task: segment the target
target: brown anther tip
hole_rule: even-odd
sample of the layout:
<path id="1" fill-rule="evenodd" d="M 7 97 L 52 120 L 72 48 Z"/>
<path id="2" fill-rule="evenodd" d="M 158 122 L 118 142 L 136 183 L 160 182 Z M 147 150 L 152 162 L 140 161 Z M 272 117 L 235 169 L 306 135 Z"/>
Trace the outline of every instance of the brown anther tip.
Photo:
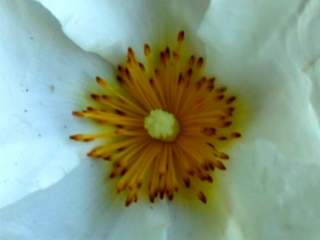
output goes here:
<path id="1" fill-rule="evenodd" d="M 178 34 L 177 40 L 179 41 L 177 42 L 182 42 L 184 40 L 185 36 L 185 32 L 184 31 L 180 31 Z"/>
<path id="2" fill-rule="evenodd" d="M 233 107 L 229 107 L 228 109 L 228 113 L 229 112 L 231 113 L 235 111 L 235 108 Z"/>
<path id="3" fill-rule="evenodd" d="M 183 77 L 182 73 L 180 73 L 178 79 L 178 84 L 181 84 L 183 81 Z"/>
<path id="4" fill-rule="evenodd" d="M 164 52 L 160 52 L 160 59 L 162 64 L 166 64 L 166 56 Z"/>
<path id="5" fill-rule="evenodd" d="M 203 65 L 204 61 L 204 60 L 201 56 L 197 61 L 197 67 L 201 67 Z"/>
<path id="6" fill-rule="evenodd" d="M 228 154 L 224 153 L 220 153 L 219 159 L 220 158 L 224 160 L 229 160 L 230 158 Z"/>
<path id="7" fill-rule="evenodd" d="M 111 160 L 111 156 L 106 156 L 102 158 L 104 159 L 102 160 L 109 161 Z"/>
<path id="8" fill-rule="evenodd" d="M 151 203 L 154 203 L 155 197 L 154 195 L 149 195 L 149 199 Z"/>
<path id="9" fill-rule="evenodd" d="M 97 76 L 96 77 L 96 81 L 99 83 L 103 82 L 103 79 L 101 77 Z"/>
<path id="10" fill-rule="evenodd" d="M 86 111 L 91 112 L 95 110 L 94 108 L 89 106 L 89 107 L 86 108 Z"/>
<path id="11" fill-rule="evenodd" d="M 118 71 L 121 72 L 123 71 L 123 68 L 120 64 L 118 67 Z"/>
<path id="12" fill-rule="evenodd" d="M 113 172 L 109 175 L 109 179 L 110 177 L 111 179 L 116 177 L 116 173 L 114 172 Z"/>
<path id="13" fill-rule="evenodd" d="M 82 117 L 85 115 L 81 112 L 73 111 L 72 114 L 73 116 Z"/>
<path id="14" fill-rule="evenodd" d="M 172 201 L 174 197 L 175 196 L 171 193 L 167 195 L 169 201 Z"/>
<path id="15" fill-rule="evenodd" d="M 216 79 L 215 77 L 211 77 L 209 80 L 209 82 L 214 83 Z"/>
<path id="16" fill-rule="evenodd" d="M 146 56 L 150 54 L 151 53 L 151 49 L 149 45 L 147 44 L 148 43 L 144 44 L 144 53 Z"/>
<path id="17" fill-rule="evenodd" d="M 94 93 L 90 94 L 90 96 L 93 100 L 97 100 L 101 97 L 100 96 Z"/>
<path id="18" fill-rule="evenodd" d="M 110 100 L 110 97 L 104 94 L 104 95 L 101 96 L 103 100 Z"/>
<path id="19" fill-rule="evenodd" d="M 209 128 L 204 128 L 202 131 L 205 135 L 210 136 L 212 136 L 216 134 L 216 129 L 211 127 Z"/>
<path id="20" fill-rule="evenodd" d="M 168 45 L 165 49 L 165 54 L 168 59 L 170 56 L 170 49 Z"/>
<path id="21" fill-rule="evenodd" d="M 91 151 L 87 153 L 87 156 L 90 157 L 96 157 L 94 153 L 92 152 L 94 151 Z"/>
<path id="22" fill-rule="evenodd" d="M 144 65 L 142 64 L 144 63 L 139 62 L 139 66 L 142 71 L 146 70 L 145 69 Z"/>
<path id="23" fill-rule="evenodd" d="M 183 181 L 184 183 L 186 188 L 190 188 L 191 184 L 191 182 L 190 178 L 184 178 Z"/>
<path id="24" fill-rule="evenodd" d="M 78 141 L 80 140 L 80 136 L 78 133 L 77 135 L 73 135 L 69 136 L 69 139 L 73 140 Z"/>
<path id="25" fill-rule="evenodd" d="M 214 85 L 213 84 L 209 84 L 207 87 L 207 89 L 210 93 L 214 88 Z"/>
<path id="26" fill-rule="evenodd" d="M 211 147 L 211 148 L 216 149 L 214 145 L 212 143 L 208 142 L 206 144 Z"/>
<path id="27" fill-rule="evenodd" d="M 189 77 L 191 77 L 193 73 L 192 67 L 191 69 L 190 67 L 187 71 L 188 78 Z"/>
<path id="28" fill-rule="evenodd" d="M 126 148 L 125 147 L 121 147 L 117 149 L 117 152 L 120 152 L 125 150 Z"/>
<path id="29" fill-rule="evenodd" d="M 215 167 L 213 163 L 211 162 L 209 162 L 208 165 L 211 171 L 214 171 Z"/>
<path id="30" fill-rule="evenodd" d="M 151 86 L 154 86 L 154 81 L 152 77 L 151 79 L 150 77 L 149 82 Z"/>
<path id="31" fill-rule="evenodd" d="M 122 111 L 118 109 L 115 109 L 115 113 L 121 116 L 125 116 L 126 115 L 125 112 Z"/>
<path id="32" fill-rule="evenodd" d="M 159 196 L 161 200 L 164 199 L 165 193 L 165 191 L 163 190 L 160 191 L 160 196 Z"/>
<path id="33" fill-rule="evenodd" d="M 127 207 L 129 207 L 132 202 L 132 200 L 126 200 L 125 205 Z"/>
<path id="34" fill-rule="evenodd" d="M 198 196 L 199 200 L 205 204 L 207 203 L 207 199 L 205 195 L 202 191 L 199 191 Z"/>
<path id="35" fill-rule="evenodd" d="M 242 136 L 241 133 L 237 132 L 235 132 L 231 134 L 231 137 L 238 138 L 240 138 Z"/>
<path id="36" fill-rule="evenodd" d="M 225 96 L 222 94 L 221 94 L 217 96 L 217 100 L 221 101 L 222 100 L 223 100 Z"/>
<path id="37" fill-rule="evenodd" d="M 224 123 L 224 127 L 230 127 L 232 125 L 232 121 L 228 121 Z"/>
<path id="38" fill-rule="evenodd" d="M 209 165 L 207 163 L 203 163 L 202 166 L 202 167 L 205 171 L 209 171 L 210 169 Z"/>
<path id="39" fill-rule="evenodd" d="M 221 136 L 217 138 L 222 141 L 228 140 L 227 139 L 227 137 L 225 136 Z"/>
<path id="40" fill-rule="evenodd" d="M 127 173 L 128 169 L 126 168 L 125 168 L 120 172 L 120 176 L 123 176 Z"/>
<path id="41" fill-rule="evenodd" d="M 206 175 L 206 181 L 210 182 L 208 183 L 213 183 L 213 179 L 212 176 L 208 175 L 207 177 Z"/>
<path id="42" fill-rule="evenodd" d="M 98 76 L 96 76 L 96 82 L 101 86 L 106 86 L 107 84 L 107 82 L 100 77 Z"/>
<path id="43" fill-rule="evenodd" d="M 226 170 L 226 167 L 225 166 L 221 161 L 217 160 L 214 162 L 215 167 L 216 167 L 221 170 Z"/>
<path id="44" fill-rule="evenodd" d="M 190 55 L 189 61 L 189 65 L 193 65 L 195 62 L 195 57 L 193 54 L 191 57 Z"/>
<path id="45" fill-rule="evenodd" d="M 119 75 L 116 76 L 117 81 L 121 84 L 124 83 L 124 79 Z"/>
<path id="46" fill-rule="evenodd" d="M 134 57 L 134 52 L 132 48 L 130 47 L 128 47 L 128 56 L 130 57 Z"/>
<path id="47" fill-rule="evenodd" d="M 128 68 L 126 67 L 124 70 L 125 75 L 128 77 L 130 77 L 130 72 Z"/>
<path id="48" fill-rule="evenodd" d="M 230 96 L 232 97 L 227 98 L 226 103 L 229 104 L 233 103 L 236 99 L 236 97 L 234 96 Z"/>

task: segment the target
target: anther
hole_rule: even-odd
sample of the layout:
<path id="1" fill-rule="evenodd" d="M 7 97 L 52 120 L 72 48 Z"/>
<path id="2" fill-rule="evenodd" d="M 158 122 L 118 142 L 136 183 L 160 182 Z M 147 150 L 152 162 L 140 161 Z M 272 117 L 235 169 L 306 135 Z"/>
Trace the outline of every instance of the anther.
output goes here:
<path id="1" fill-rule="evenodd" d="M 151 53 L 151 49 L 149 45 L 148 44 L 144 44 L 144 52 L 145 56 L 147 56 Z"/>
<path id="2" fill-rule="evenodd" d="M 204 203 L 206 204 L 207 203 L 207 199 L 205 195 L 202 191 L 199 191 L 197 197 L 198 195 L 199 200 Z"/>
<path id="3" fill-rule="evenodd" d="M 236 138 L 240 138 L 242 136 L 241 133 L 235 132 L 234 131 L 231 135 L 231 137 Z"/>
<path id="4" fill-rule="evenodd" d="M 168 58 L 169 60 L 170 56 L 170 48 L 167 46 L 165 50 L 165 54 L 166 58 Z"/>
<path id="5" fill-rule="evenodd" d="M 183 76 L 181 72 L 178 77 L 178 84 L 180 85 L 183 81 Z"/>
<path id="6" fill-rule="evenodd" d="M 100 86 L 105 87 L 109 86 L 108 85 L 108 83 L 100 77 L 98 76 L 96 77 L 96 81 Z"/>
<path id="7" fill-rule="evenodd" d="M 130 46 L 128 49 L 128 57 L 132 59 L 136 58 L 135 57 L 135 55 L 133 50 Z"/>
<path id="8" fill-rule="evenodd" d="M 142 64 L 144 63 L 139 62 L 139 66 L 142 71 L 146 70 L 145 69 L 144 65 Z"/>
<path id="9" fill-rule="evenodd" d="M 120 76 L 118 75 L 116 78 L 119 83 L 122 84 L 124 83 L 124 79 Z"/>
<path id="10" fill-rule="evenodd" d="M 236 100 L 236 97 L 234 96 L 229 97 L 227 100 L 226 98 L 226 103 L 229 104 L 230 104 Z"/>
<path id="11" fill-rule="evenodd" d="M 197 67 L 199 67 L 199 68 L 203 66 L 204 60 L 201 56 L 197 61 Z"/>
<path id="12" fill-rule="evenodd" d="M 202 131 L 205 135 L 210 136 L 212 136 L 216 134 L 216 129 L 211 127 L 209 128 L 207 127 L 202 130 Z"/>
<path id="13" fill-rule="evenodd" d="M 193 54 L 189 59 L 189 65 L 191 65 L 192 66 L 195 62 L 195 57 Z"/>
<path id="14" fill-rule="evenodd" d="M 72 114 L 74 116 L 80 117 L 84 117 L 84 114 L 81 112 L 73 111 Z"/>
<path id="15" fill-rule="evenodd" d="M 180 31 L 178 34 L 178 35 L 177 39 L 179 43 L 183 42 L 185 35 L 184 31 Z"/>

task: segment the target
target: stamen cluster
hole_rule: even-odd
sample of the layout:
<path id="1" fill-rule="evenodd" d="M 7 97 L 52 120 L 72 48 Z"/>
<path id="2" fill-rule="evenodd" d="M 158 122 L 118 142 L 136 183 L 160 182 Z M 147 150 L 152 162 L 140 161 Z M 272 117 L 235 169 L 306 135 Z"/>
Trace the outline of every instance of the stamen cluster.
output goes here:
<path id="1" fill-rule="evenodd" d="M 186 57 L 183 48 L 185 34 L 181 30 L 173 47 L 166 46 L 159 54 L 154 53 L 148 44 L 144 45 L 145 62 L 139 62 L 132 48 L 128 48 L 127 58 L 124 64 L 118 66 L 117 84 L 112 84 L 98 76 L 95 81 L 103 90 L 103 94 L 92 93 L 90 96 L 96 107 L 90 107 L 80 112 L 73 112 L 74 116 L 91 119 L 103 126 L 113 126 L 112 130 L 107 130 L 93 134 L 79 134 L 71 136 L 71 139 L 86 142 L 101 139 L 105 142 L 87 153 L 90 158 L 104 160 L 112 162 L 112 169 L 109 177 L 117 179 L 116 187 L 117 192 L 127 192 L 126 206 L 138 200 L 139 193 L 145 189 L 152 203 L 158 198 L 172 200 L 175 194 L 182 188 L 187 188 L 194 192 L 201 202 L 206 203 L 207 198 L 203 190 L 199 188 L 199 181 L 213 183 L 213 171 L 217 169 L 222 170 L 226 169 L 224 162 L 229 159 L 229 155 L 218 149 L 219 142 L 223 142 L 241 137 L 240 133 L 232 130 L 235 107 L 236 97 L 227 93 L 227 87 L 218 86 L 215 78 L 203 76 L 204 58 L 193 55 Z M 150 136 L 144 126 L 144 120 L 154 109 L 160 109 L 174 115 L 179 123 L 180 128 L 179 133 L 173 141 L 161 141 Z"/>

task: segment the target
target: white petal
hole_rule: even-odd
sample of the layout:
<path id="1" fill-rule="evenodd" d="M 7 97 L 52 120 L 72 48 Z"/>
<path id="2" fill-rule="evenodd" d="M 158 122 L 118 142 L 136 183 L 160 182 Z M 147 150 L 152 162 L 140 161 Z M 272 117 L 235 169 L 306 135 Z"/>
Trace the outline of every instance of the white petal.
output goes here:
<path id="1" fill-rule="evenodd" d="M 145 0 L 131 1 L 116 1 L 94 0 L 90 1 L 82 0 L 73 0 L 68 2 L 67 8 L 64 0 L 59 0 L 53 1 L 49 0 L 38 0 L 53 13 L 60 22 L 66 34 L 75 42 L 84 49 L 97 53 L 114 63 L 119 64 L 119 56 L 123 56 L 129 46 L 141 49 L 144 43 L 159 44 L 167 40 L 171 36 L 181 30 L 195 31 L 208 5 L 208 0 L 195 1 L 173 0 L 150 1 Z"/>
<path id="2" fill-rule="evenodd" d="M 210 43 L 218 53 L 222 54 L 226 57 L 231 58 L 240 57 L 244 60 L 251 55 L 255 54 L 272 40 L 301 8 L 306 1 L 300 0 L 281 0 L 283 1 L 271 0 L 268 1 L 260 0 L 255 1 L 251 0 L 231 0 L 229 1 L 221 0 L 212 1 L 204 19 L 201 25 L 201 34 L 207 44 Z"/>
<path id="3" fill-rule="evenodd" d="M 196 239 L 207 240 L 216 239 L 218 240 L 225 239 L 224 236 L 226 233 L 227 224 L 229 212 L 228 211 L 225 196 L 224 189 L 220 189 L 220 186 L 217 186 L 218 182 L 215 182 L 215 190 L 208 198 L 208 203 L 203 204 L 196 199 L 192 203 L 192 199 L 186 202 L 173 201 L 170 205 L 170 210 L 171 222 L 170 227 L 168 230 L 168 240 L 192 240 Z M 197 196 L 190 196 L 195 198 Z"/>
<path id="4" fill-rule="evenodd" d="M 82 51 L 63 35 L 57 23 L 40 4 L 29 1 L 1 1 L 0 6 L 0 26 L 2 33 L 0 39 L 0 59 L 1 63 L 0 74 L 0 94 L 1 98 L 0 105 L 1 112 L 0 125 L 1 132 L 0 137 L 1 150 L 0 155 L 1 162 L 0 175 L 0 207 L 18 199 L 35 190 L 44 188 L 55 182 L 78 163 L 78 152 L 75 148 L 77 144 L 70 144 L 69 135 L 74 133 L 75 129 L 79 130 L 78 121 L 71 117 L 71 112 L 81 105 L 81 95 L 84 95 L 89 83 L 95 75 L 105 73 L 105 63 L 96 57 Z"/>
<path id="5" fill-rule="evenodd" d="M 220 1 L 213 5 L 207 16 L 208 22 L 202 27 L 201 35 L 208 44 L 208 63 L 211 72 L 216 74 L 218 80 L 227 86 L 238 96 L 242 105 L 238 114 L 242 113 L 240 127 L 244 137 L 241 144 L 235 147 L 229 167 L 228 176 L 222 179 L 228 182 L 225 187 L 230 193 L 231 205 L 231 214 L 236 220 L 245 239 L 318 239 L 318 232 L 320 208 L 318 204 L 320 197 L 319 189 L 320 155 L 320 139 L 319 118 L 316 110 L 319 105 L 319 84 L 318 61 L 319 47 L 316 43 L 320 40 L 315 28 L 319 22 L 318 12 L 320 4 L 316 1 L 245 1 L 233 1 L 242 4 L 236 7 L 228 2 Z M 312 63 L 310 71 L 305 71 L 305 66 Z"/>
<path id="6" fill-rule="evenodd" d="M 292 19 L 291 24 L 289 24 L 279 37 L 282 44 L 282 49 L 291 61 L 299 70 L 307 75 L 310 79 L 312 99 L 312 105 L 320 120 L 320 112 L 319 108 L 320 100 L 320 77 L 319 73 L 320 41 L 320 20 L 319 16 L 320 6 L 320 2 L 316 0 L 306 1 L 304 5 L 300 9 L 299 13 Z"/>
<path id="7" fill-rule="evenodd" d="M 109 185 L 104 183 L 105 173 L 105 167 L 101 164 L 86 160 L 61 181 L 47 189 L 30 195 L 24 199 L 12 205 L 5 208 L 0 211 L 0 222 L 1 226 L 0 239 L 23 239 L 70 240 L 85 239 L 100 240 L 104 239 L 121 240 L 125 239 L 136 240 L 147 240 L 151 239 L 160 240 L 164 239 L 168 222 L 166 204 L 160 204 L 152 205 L 141 202 L 126 208 L 119 198 L 114 198 L 113 193 L 110 193 Z"/>
<path id="8" fill-rule="evenodd" d="M 320 124 L 320 61 L 319 59 L 315 61 L 313 65 L 308 71 L 309 76 L 312 81 L 311 100 L 312 101 L 313 109 L 317 115 L 318 117 L 318 124 Z"/>
<path id="9" fill-rule="evenodd" d="M 300 240 L 302 239 L 315 240 L 319 238 L 319 221 L 320 209 L 319 205 L 320 197 L 319 191 L 320 183 L 320 179 L 319 175 L 320 169 L 319 163 L 312 163 L 296 162 L 289 156 L 284 155 L 279 147 L 263 139 L 241 145 L 237 151 L 237 157 L 234 158 L 233 163 L 230 167 L 228 176 L 232 214 L 236 217 L 241 230 L 244 235 L 244 239 L 259 239 L 263 240 L 276 239 L 285 239 Z"/>

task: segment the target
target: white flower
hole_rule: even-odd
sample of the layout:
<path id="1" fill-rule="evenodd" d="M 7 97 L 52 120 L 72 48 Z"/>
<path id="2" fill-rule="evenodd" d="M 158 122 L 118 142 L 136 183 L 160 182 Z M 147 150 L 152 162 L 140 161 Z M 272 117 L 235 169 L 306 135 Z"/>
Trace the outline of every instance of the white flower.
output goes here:
<path id="1" fill-rule="evenodd" d="M 134 239 L 207 240 L 212 239 L 319 240 L 320 204 L 320 131 L 319 126 L 320 108 L 320 43 L 320 2 L 316 0 L 238 0 L 192 1 L 174 0 L 153 1 L 139 0 L 135 1 L 77 0 L 66 1 L 58 0 L 43 0 L 38 2 L 13 0 L 0 2 L 0 104 L 1 108 L 0 133 L 0 239 L 97 239 Z M 102 183 L 105 173 L 101 163 L 89 161 L 85 156 L 88 146 L 71 142 L 67 137 L 73 133 L 91 130 L 92 126 L 75 120 L 70 113 L 81 107 L 88 84 L 96 75 L 109 76 L 114 71 L 113 66 L 121 61 L 128 46 L 138 49 L 146 42 L 157 45 L 182 29 L 195 40 L 195 51 L 205 54 L 208 72 L 216 76 L 225 85 L 235 90 L 245 103 L 247 115 L 243 129 L 244 138 L 232 147 L 232 161 L 217 183 L 219 187 L 209 204 L 191 208 L 187 201 L 184 205 L 162 201 L 151 204 L 142 201 L 127 208 L 113 196 L 105 199 L 113 185 L 106 189 Z M 60 22 L 66 37 L 54 17 Z"/>

